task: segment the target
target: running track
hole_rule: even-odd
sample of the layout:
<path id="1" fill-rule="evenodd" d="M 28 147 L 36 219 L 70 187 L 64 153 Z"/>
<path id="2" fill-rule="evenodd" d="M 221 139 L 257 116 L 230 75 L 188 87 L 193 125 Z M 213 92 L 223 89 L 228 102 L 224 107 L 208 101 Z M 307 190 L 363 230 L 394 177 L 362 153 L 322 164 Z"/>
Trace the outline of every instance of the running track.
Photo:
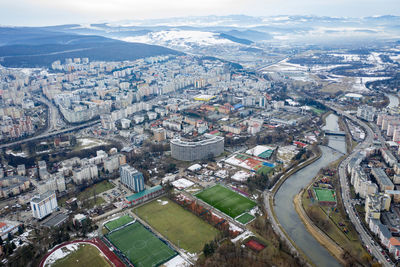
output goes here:
<path id="1" fill-rule="evenodd" d="M 44 267 L 44 264 L 49 256 L 56 250 L 69 244 L 78 243 L 88 243 L 96 247 L 97 248 L 105 255 L 109 262 L 110 262 L 116 267 L 125 267 L 125 265 L 108 247 L 98 238 L 92 238 L 94 239 L 77 240 L 69 241 L 62 244 L 58 245 L 55 247 L 49 252 L 44 256 L 39 265 L 39 267 Z"/>

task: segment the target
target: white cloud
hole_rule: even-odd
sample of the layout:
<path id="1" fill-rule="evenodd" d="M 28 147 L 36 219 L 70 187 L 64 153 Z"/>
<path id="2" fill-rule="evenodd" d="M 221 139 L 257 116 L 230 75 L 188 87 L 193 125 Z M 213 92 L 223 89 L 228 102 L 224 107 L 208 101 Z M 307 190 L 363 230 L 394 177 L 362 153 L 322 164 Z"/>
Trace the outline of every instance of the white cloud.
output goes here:
<path id="1" fill-rule="evenodd" d="M 0 0 L 0 24 L 29 25 L 36 25 L 111 21 L 131 19 L 139 19 L 160 18 L 189 16 L 243 14 L 262 16 L 289 14 L 306 14 L 337 16 L 368 16 L 376 14 L 387 14 L 400 15 L 400 10 L 398 6 L 398 0 L 340 0 L 332 1 L 310 0 L 193 0 L 77 0 Z"/>

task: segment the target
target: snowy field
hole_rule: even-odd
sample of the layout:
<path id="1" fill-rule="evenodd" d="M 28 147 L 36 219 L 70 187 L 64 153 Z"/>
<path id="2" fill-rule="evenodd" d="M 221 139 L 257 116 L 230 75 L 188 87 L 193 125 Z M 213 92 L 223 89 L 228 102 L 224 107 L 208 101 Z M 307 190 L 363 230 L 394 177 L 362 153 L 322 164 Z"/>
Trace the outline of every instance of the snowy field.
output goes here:
<path id="1" fill-rule="evenodd" d="M 179 179 L 173 182 L 172 183 L 173 186 L 178 189 L 184 189 L 189 187 L 193 185 L 194 185 L 194 183 L 184 178 L 180 178 L 182 179 Z"/>

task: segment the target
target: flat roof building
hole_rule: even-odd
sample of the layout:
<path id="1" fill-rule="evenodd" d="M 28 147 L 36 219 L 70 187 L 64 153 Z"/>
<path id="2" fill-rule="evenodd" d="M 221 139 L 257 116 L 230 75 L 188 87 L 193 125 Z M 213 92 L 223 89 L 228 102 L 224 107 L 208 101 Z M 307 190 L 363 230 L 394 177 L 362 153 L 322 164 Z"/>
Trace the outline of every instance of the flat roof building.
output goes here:
<path id="1" fill-rule="evenodd" d="M 145 190 L 143 174 L 137 170 L 133 167 L 127 164 L 124 165 L 120 167 L 120 171 L 121 183 L 123 184 L 132 190 L 136 192 L 140 192 L 144 190 Z"/>
<path id="2" fill-rule="evenodd" d="M 224 150 L 224 138 L 216 135 L 205 134 L 203 140 L 193 141 L 185 141 L 181 139 L 175 139 L 171 140 L 171 153 L 172 157 L 178 160 L 187 161 L 191 161 L 204 159 L 211 156 L 214 157 L 220 155 Z"/>
<path id="3" fill-rule="evenodd" d="M 386 190 L 392 190 L 394 189 L 394 185 L 390 179 L 382 168 L 372 168 L 371 171 L 371 173 L 375 178 L 380 188 L 380 191 L 383 192 Z"/>
<path id="4" fill-rule="evenodd" d="M 56 210 L 58 207 L 55 191 L 48 191 L 46 193 L 34 196 L 31 200 L 31 209 L 34 217 L 38 219 L 42 219 Z"/>

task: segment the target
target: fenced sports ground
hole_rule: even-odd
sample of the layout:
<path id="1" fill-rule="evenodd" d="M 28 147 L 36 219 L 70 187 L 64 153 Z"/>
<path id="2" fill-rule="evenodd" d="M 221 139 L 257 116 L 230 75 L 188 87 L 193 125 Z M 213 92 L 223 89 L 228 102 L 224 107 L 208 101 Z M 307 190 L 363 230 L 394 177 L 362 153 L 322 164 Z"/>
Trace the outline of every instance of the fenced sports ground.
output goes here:
<path id="1" fill-rule="evenodd" d="M 200 199 L 224 213 L 233 218 L 235 218 L 241 214 L 247 211 L 252 209 L 256 204 L 255 202 L 227 188 L 221 185 L 217 184 L 198 193 L 194 195 Z"/>
<path id="2" fill-rule="evenodd" d="M 121 251 L 134 266 L 141 267 L 147 267 L 158 266 L 177 255 L 177 252 L 172 249 L 167 243 L 161 240 L 139 222 L 135 222 L 105 236 L 117 249 Z"/>

